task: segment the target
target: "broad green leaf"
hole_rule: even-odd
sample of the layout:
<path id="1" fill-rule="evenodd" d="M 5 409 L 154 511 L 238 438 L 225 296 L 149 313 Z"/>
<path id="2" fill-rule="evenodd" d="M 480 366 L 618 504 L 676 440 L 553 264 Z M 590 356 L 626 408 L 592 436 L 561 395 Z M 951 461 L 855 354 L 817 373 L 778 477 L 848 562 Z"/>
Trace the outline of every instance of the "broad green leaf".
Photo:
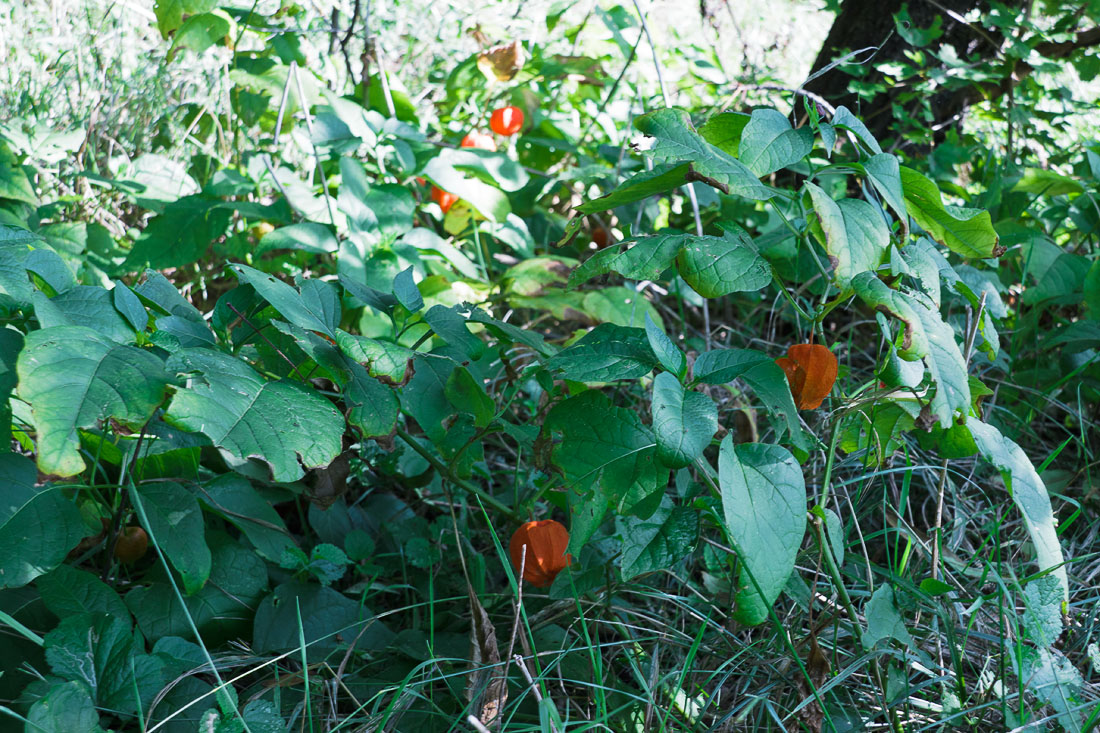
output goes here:
<path id="1" fill-rule="evenodd" d="M 151 641 L 170 636 L 193 638 L 188 616 L 192 619 L 207 646 L 248 635 L 256 607 L 267 585 L 268 572 L 264 562 L 258 555 L 221 533 L 209 532 L 208 538 L 212 559 L 212 567 L 208 581 L 197 593 L 184 597 L 184 607 L 180 606 L 176 595 L 161 571 L 145 577 L 150 584 L 135 588 L 126 595 L 125 602 L 136 619 L 142 634 Z"/>
<path id="2" fill-rule="evenodd" d="M 695 171 L 727 189 L 729 194 L 756 200 L 765 200 L 771 198 L 771 192 L 750 169 L 727 153 L 704 140 L 693 127 L 686 112 L 671 108 L 654 111 L 634 119 L 635 127 L 646 135 L 655 138 L 654 146 L 645 153 L 654 159 L 672 162 L 690 161 Z"/>
<path id="3" fill-rule="evenodd" d="M 86 614 L 66 617 L 45 636 L 46 658 L 53 673 L 65 680 L 83 683 L 93 694 L 98 707 L 131 714 L 147 707 L 162 684 L 163 663 L 153 655 L 140 653 L 141 647 L 136 641 L 129 620 L 104 614 Z"/>
<path id="4" fill-rule="evenodd" d="M 702 455 L 718 428 L 717 407 L 710 397 L 695 391 L 686 391 L 677 378 L 668 372 L 661 372 L 654 380 L 652 404 L 652 426 L 657 439 L 657 455 L 662 464 L 674 469 L 689 466 Z"/>
<path id="5" fill-rule="evenodd" d="M 505 153 L 472 148 L 461 148 L 455 149 L 443 148 L 435 160 L 440 160 L 461 171 L 472 173 L 485 182 L 494 184 L 503 191 L 512 192 L 518 191 L 528 184 L 530 179 L 523 167 Z"/>
<path id="6" fill-rule="evenodd" d="M 1062 615 L 1063 591 L 1058 579 L 1053 575 L 1046 575 L 1035 579 L 1028 583 L 1024 591 L 1025 606 L 1023 620 L 1026 637 L 1040 647 L 1052 647 L 1061 635 L 1064 627 Z"/>
<path id="7" fill-rule="evenodd" d="M 188 15 L 207 12 L 215 7 L 215 0 L 156 0 L 153 10 L 157 20 L 157 25 L 164 39 L 168 39 L 172 33 L 182 25 L 184 13 Z"/>
<path id="8" fill-rule="evenodd" d="M 40 241 L 39 237 L 23 229 L 0 225 L 0 305 L 9 299 L 18 307 L 24 307 L 30 303 L 34 290 L 29 279 L 24 265 L 32 249 L 31 245 Z"/>
<path id="9" fill-rule="evenodd" d="M 423 176 L 441 189 L 455 194 L 468 203 L 485 218 L 498 222 L 505 221 L 511 209 L 507 196 L 500 190 L 458 170 L 449 162 L 446 156 L 441 155 L 428 161 L 422 171 Z"/>
<path id="10" fill-rule="evenodd" d="M 82 538 L 93 533 L 83 522 L 75 503 L 64 497 L 60 489 L 49 483 L 38 484 L 34 463 L 29 459 L 14 452 L 0 453 L 0 588 L 20 587 L 57 567 Z"/>
<path id="11" fill-rule="evenodd" d="M 460 366 L 453 370 L 447 380 L 445 387 L 445 394 L 447 398 L 459 411 L 472 414 L 474 425 L 479 428 L 485 428 L 490 424 L 496 414 L 496 407 L 492 399 L 487 393 L 483 385 L 473 377 L 469 370 Z"/>
<path id="12" fill-rule="evenodd" d="M 159 270 L 191 264 L 204 256 L 214 241 L 224 234 L 232 218 L 232 212 L 225 208 L 218 207 L 215 201 L 196 195 L 185 197 L 167 204 L 161 214 L 151 219 L 137 240 L 122 267 L 127 271 L 132 271 L 145 267 Z"/>
<path id="13" fill-rule="evenodd" d="M 412 350 L 395 343 L 350 334 L 337 329 L 335 340 L 341 351 L 350 358 L 367 368 L 371 376 L 389 384 L 398 385 L 406 383 L 412 375 L 411 363 L 415 354 Z"/>
<path id="14" fill-rule="evenodd" d="M 411 266 L 398 274 L 393 282 L 393 293 L 400 303 L 411 313 L 415 313 L 424 307 L 424 301 L 413 277 Z"/>
<path id="15" fill-rule="evenodd" d="M 37 206 L 39 202 L 33 185 L 28 175 L 4 142 L 0 139 L 0 199 L 7 199 L 24 202 L 33 206 Z"/>
<path id="16" fill-rule="evenodd" d="M 1085 685 L 1080 673 L 1066 656 L 1056 649 L 1019 645 L 1021 659 L 1017 666 L 1017 674 L 1025 683 L 1026 689 L 1040 699 L 1048 703 L 1057 712 L 1055 717 L 1063 730 L 1072 733 L 1084 733 L 1086 729 L 1083 716 L 1090 706 L 1085 700 L 1083 689 Z M 1017 655 L 1012 655 L 1015 663 Z"/>
<path id="17" fill-rule="evenodd" d="M 1011 496 L 1021 513 L 1035 549 L 1038 566 L 1041 571 L 1049 571 L 1059 582 L 1064 598 L 1068 598 L 1068 580 L 1049 496 L 1046 487 L 1023 450 L 1012 440 L 1002 435 L 998 429 L 973 417 L 966 423 L 982 456 L 1000 471 Z"/>
<path id="18" fill-rule="evenodd" d="M 213 45 L 221 43 L 227 36 L 231 37 L 236 34 L 236 24 L 231 17 L 219 9 L 213 11 L 190 16 L 182 24 L 173 37 L 173 42 L 167 57 L 169 61 L 183 48 L 189 49 L 199 55 Z"/>
<path id="19" fill-rule="evenodd" d="M 630 247 L 617 257 L 610 269 L 617 272 L 628 278 L 640 280 L 645 279 L 656 280 L 672 265 L 681 249 L 694 239 L 694 235 L 679 233 L 663 233 L 635 238 L 632 242 L 626 242 Z M 575 285 L 571 278 L 570 284 Z"/>
<path id="20" fill-rule="evenodd" d="M 150 538 L 164 553 L 173 566 L 179 572 L 186 593 L 191 594 L 199 590 L 208 579 L 211 569 L 211 555 L 205 540 L 204 522 L 199 505 L 194 495 L 178 483 L 167 481 L 144 483 L 137 492 L 142 511 Z"/>
<path id="21" fill-rule="evenodd" d="M 910 648 L 913 644 L 913 640 L 895 606 L 894 599 L 894 592 L 891 586 L 884 583 L 873 593 L 865 608 L 865 615 L 867 622 L 867 628 L 863 635 L 862 641 L 864 648 L 869 651 L 874 648 L 877 642 L 884 639 L 895 639 Z"/>
<path id="22" fill-rule="evenodd" d="M 151 269 L 146 269 L 144 273 L 144 281 L 135 288 L 138 295 L 145 301 L 164 313 L 176 316 L 199 323 L 205 323 L 203 316 L 191 303 L 187 301 L 165 276 Z"/>
<path id="23" fill-rule="evenodd" d="M 120 281 L 116 280 L 113 288 L 110 292 L 115 309 L 120 312 L 135 332 L 144 332 L 149 324 L 149 315 L 139 297 L 130 288 Z"/>
<path id="24" fill-rule="evenodd" d="M 25 269 L 39 278 L 47 286 L 42 290 L 48 295 L 63 293 L 77 285 L 77 278 L 59 253 L 44 247 L 28 251 L 24 264 Z"/>
<path id="25" fill-rule="evenodd" d="M 605 323 L 599 325 L 574 344 L 550 358 L 546 365 L 552 370 L 561 372 L 564 378 L 582 382 L 604 382 L 627 379 L 634 379 L 647 375 L 657 364 L 657 360 L 649 344 L 648 337 L 643 329 L 626 327 Z"/>
<path id="26" fill-rule="evenodd" d="M 719 458 L 719 479 L 725 523 L 743 565 L 733 618 L 751 626 L 767 620 L 768 610 L 778 597 L 794 567 L 795 559 L 803 539 L 806 523 L 806 492 L 801 467 L 787 450 L 778 445 L 751 443 L 735 445 L 729 435 L 721 443 Z"/>
<path id="27" fill-rule="evenodd" d="M 744 130 L 752 117 L 748 114 L 733 112 L 725 112 L 713 116 L 706 120 L 699 128 L 700 135 L 709 143 L 732 156 L 737 156 Z"/>
<path id="28" fill-rule="evenodd" d="M 0 332 L 0 438 L 1 444 L 0 453 L 9 451 L 11 443 L 12 412 L 10 400 L 10 396 L 18 381 L 16 366 L 18 356 L 24 345 L 24 335 L 15 329 L 3 328 Z"/>
<path id="29" fill-rule="evenodd" d="M 92 329 L 75 326 L 59 326 L 35 331 L 28 335 L 17 362 L 20 397 L 31 404 L 37 437 L 37 461 L 42 472 L 62 476 L 72 476 L 84 470 L 86 464 L 79 451 L 78 429 L 99 427 L 110 419 L 134 430 L 140 429 L 162 402 L 168 378 L 162 362 L 151 352 L 113 342 Z"/>
<path id="30" fill-rule="evenodd" d="M 642 424 L 638 414 L 632 409 L 614 407 L 604 395 L 593 389 L 558 404 L 549 412 L 543 425 L 540 439 L 551 441 L 551 462 L 561 473 L 566 488 L 586 497 L 583 503 L 596 511 L 592 516 L 598 519 L 609 502 L 621 513 L 634 513 L 644 517 L 650 516 L 659 505 L 661 489 L 667 481 L 668 471 L 656 463 L 656 442 L 650 429 Z M 596 527 L 590 525 L 585 532 L 578 532 L 575 525 L 570 538 L 570 552 L 577 554 Z"/>
<path id="31" fill-rule="evenodd" d="M 682 278 L 700 295 L 706 298 L 717 298 L 731 293 L 761 289 L 772 281 L 771 268 L 756 250 L 750 238 L 741 230 L 734 233 L 729 232 L 723 237 L 694 237 L 682 247 L 677 257 L 677 267 Z"/>
<path id="32" fill-rule="evenodd" d="M 338 199 L 338 206 L 347 216 L 352 232 L 362 232 L 391 241 L 412 229 L 416 210 L 416 201 L 408 188 L 395 184 L 376 184 L 369 179 L 361 163 L 351 158 L 345 157 L 340 160 L 342 181 Z"/>
<path id="33" fill-rule="evenodd" d="M 856 117 L 845 106 L 841 106 L 836 109 L 832 119 L 832 126 L 846 129 L 854 133 L 873 154 L 879 154 L 883 152 L 878 142 L 870 132 L 866 125 Z"/>
<path id="34" fill-rule="evenodd" d="M 813 137 L 809 127 L 794 129 L 786 117 L 776 109 L 755 109 L 751 114 L 751 119 L 742 131 L 737 157 L 758 177 L 772 173 L 802 160 L 812 149 Z"/>
<path id="35" fill-rule="evenodd" d="M 35 584 L 40 593 L 44 604 L 58 619 L 82 613 L 103 613 L 120 618 L 128 618 L 129 612 L 116 591 L 91 573 L 66 565 L 61 565 L 52 571 L 38 578 Z"/>
<path id="36" fill-rule="evenodd" d="M 307 659 L 313 662 L 323 660 L 351 639 L 359 639 L 355 647 L 369 653 L 382 651 L 393 637 L 393 633 L 367 609 L 358 602 L 328 587 L 292 581 L 279 586 L 273 593 L 263 600 L 256 612 L 253 636 L 253 648 L 258 653 L 264 654 L 300 650 L 301 636 L 305 639 Z"/>
<path id="37" fill-rule="evenodd" d="M 647 520 L 636 517 L 623 517 L 618 520 L 623 546 L 621 569 L 623 580 L 629 580 L 644 573 L 667 569 L 682 561 L 690 552 L 698 538 L 699 514 L 690 507 L 673 507 L 671 501 L 666 498 L 660 508 Z"/>
<path id="38" fill-rule="evenodd" d="M 662 325 L 663 321 L 659 313 L 651 302 L 641 293 L 631 287 L 611 287 L 588 292 L 583 295 L 582 307 L 584 312 L 597 322 L 618 325 L 624 327 L 642 328 L 647 317 Z"/>
<path id="39" fill-rule="evenodd" d="M 1049 169 L 1033 168 L 1026 168 L 1020 178 L 1011 189 L 1014 192 L 1021 192 L 1049 196 L 1057 196 L 1081 192 L 1084 190 L 1082 184 L 1076 180 Z"/>
<path id="40" fill-rule="evenodd" d="M 865 272 L 856 276 L 851 283 L 857 295 L 876 310 L 892 315 L 903 322 L 900 343 L 894 342 L 899 356 L 908 361 L 923 359 L 936 387 L 931 399 L 932 410 L 942 428 L 949 428 L 957 411 L 967 416 L 970 408 L 971 395 L 965 359 L 955 338 L 954 330 L 943 318 L 927 296 L 917 293 L 906 293 L 890 288 L 871 272 Z"/>
<path id="41" fill-rule="evenodd" d="M 273 562 L 279 562 L 284 549 L 296 546 L 279 513 L 265 500 L 260 496 L 247 479 L 230 474 L 225 474 L 198 487 L 198 497 L 204 503 L 238 528 L 262 556 Z"/>
<path id="42" fill-rule="evenodd" d="M 691 163 L 664 163 L 656 166 L 651 170 L 644 170 L 632 176 L 615 187 L 610 193 L 577 206 L 574 210 L 580 214 L 589 214 L 614 208 L 630 203 L 643 200 L 651 196 L 671 191 L 687 182 L 686 176 L 691 167 Z"/>
<path id="43" fill-rule="evenodd" d="M 241 264 L 234 264 L 229 267 L 236 273 L 241 281 L 249 284 L 282 315 L 293 324 L 308 330 L 319 331 L 333 339 L 341 314 L 339 297 L 334 286 L 321 280 L 311 279 L 303 281 L 298 290 L 271 275 Z"/>
<path id="44" fill-rule="evenodd" d="M 34 293 L 32 300 L 39 323 L 44 329 L 63 326 L 86 327 L 117 343 L 134 343 L 134 329 L 122 316 L 115 307 L 111 292 L 101 287 L 91 286 L 76 286 L 49 299 L 41 292 Z"/>
<path id="45" fill-rule="evenodd" d="M 742 379 L 750 386 L 772 415 L 784 422 L 794 445 L 804 450 L 808 447 L 807 437 L 803 431 L 785 374 L 775 361 L 763 353 L 738 348 L 704 352 L 695 362 L 692 383 L 727 384 L 736 379 Z"/>
<path id="46" fill-rule="evenodd" d="M 663 368 L 674 375 L 677 379 L 682 381 L 686 377 L 687 365 L 686 356 L 654 321 L 647 315 L 645 322 L 646 333 L 650 346 Z"/>
<path id="47" fill-rule="evenodd" d="M 992 225 L 989 211 L 949 206 L 943 204 L 940 191 L 934 182 L 922 174 L 902 165 L 900 171 L 907 211 L 921 228 L 933 239 L 961 256 L 969 258 L 983 258 L 998 257 L 1005 251 L 1005 247 L 999 244 L 999 238 Z"/>
<path id="48" fill-rule="evenodd" d="M 255 458 L 269 465 L 275 482 L 295 481 L 304 475 L 304 469 L 326 466 L 340 453 L 344 419 L 329 401 L 295 383 L 266 381 L 249 366 L 236 358 L 204 349 L 184 349 L 169 357 L 168 370 L 189 377 L 189 386 L 176 392 L 165 416 L 167 422 L 185 430 L 204 433 L 220 450 L 239 461 Z"/>
<path id="49" fill-rule="evenodd" d="M 486 346 L 484 342 L 468 330 L 467 320 L 468 309 L 459 306 L 449 307 L 441 305 L 435 305 L 421 315 L 438 337 L 448 344 L 454 347 L 472 359 L 478 359 L 484 353 Z"/>
<path id="50" fill-rule="evenodd" d="M 897 156 L 890 154 L 883 153 L 874 155 L 864 162 L 863 167 L 872 184 L 888 205 L 897 215 L 902 227 L 902 242 L 907 238 L 909 229 L 908 216 L 904 198 L 904 193 L 900 173 L 900 166 Z"/>
<path id="51" fill-rule="evenodd" d="M 287 249 L 301 250 L 315 254 L 328 254 L 335 253 L 339 247 L 338 241 L 327 226 L 310 222 L 302 222 L 282 227 L 268 233 L 260 241 L 255 250 L 257 256 L 272 250 Z"/>
<path id="52" fill-rule="evenodd" d="M 883 217 L 882 211 L 866 201 L 847 198 L 835 202 L 821 188 L 807 181 L 806 185 L 825 235 L 825 248 L 835 269 L 834 280 L 839 288 L 846 290 L 850 287 L 852 278 L 859 273 L 874 270 L 881 264 L 889 243 L 889 230 Z"/>
<path id="53" fill-rule="evenodd" d="M 99 715 L 83 684 L 73 681 L 52 685 L 46 695 L 34 703 L 27 715 L 28 729 L 37 733 L 102 733 L 99 723 Z"/>

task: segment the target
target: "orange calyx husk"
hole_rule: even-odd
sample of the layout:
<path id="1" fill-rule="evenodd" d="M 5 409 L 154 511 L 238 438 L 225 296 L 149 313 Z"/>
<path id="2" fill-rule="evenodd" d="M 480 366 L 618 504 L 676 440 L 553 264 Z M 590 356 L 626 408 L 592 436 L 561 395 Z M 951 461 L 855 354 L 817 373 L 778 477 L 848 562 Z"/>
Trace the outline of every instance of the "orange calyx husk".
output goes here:
<path id="1" fill-rule="evenodd" d="M 458 196 L 437 187 L 433 185 L 431 193 L 431 199 L 439 205 L 443 213 L 446 214 L 453 204 L 458 200 Z"/>
<path id="2" fill-rule="evenodd" d="M 776 359 L 776 363 L 782 368 L 787 377 L 796 406 L 799 410 L 816 409 L 829 394 L 836 380 L 838 372 L 838 359 L 827 347 L 819 344 L 796 344 L 788 348 L 787 356 Z"/>
<path id="3" fill-rule="evenodd" d="M 524 113 L 519 107 L 513 106 L 507 106 L 496 110 L 491 114 L 490 121 L 490 127 L 496 133 L 503 136 L 511 136 L 519 132 L 523 125 L 525 117 Z"/>
<path id="4" fill-rule="evenodd" d="M 522 578 L 536 587 L 548 587 L 560 571 L 571 564 L 572 557 L 566 551 L 569 541 L 568 530 L 560 523 L 553 520 L 530 521 L 519 527 L 510 539 L 509 554 L 516 572 L 522 570 Z"/>
<path id="5" fill-rule="evenodd" d="M 462 140 L 460 144 L 460 148 L 470 148 L 481 149 L 489 151 L 496 151 L 497 147 L 493 138 L 489 135 L 475 130 L 468 133 Z"/>

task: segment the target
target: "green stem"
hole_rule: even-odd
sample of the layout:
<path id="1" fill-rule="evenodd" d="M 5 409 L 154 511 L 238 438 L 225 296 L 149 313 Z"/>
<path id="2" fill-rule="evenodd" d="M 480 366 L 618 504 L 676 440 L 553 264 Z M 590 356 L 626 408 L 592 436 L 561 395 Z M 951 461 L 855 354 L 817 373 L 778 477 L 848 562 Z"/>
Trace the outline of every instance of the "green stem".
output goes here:
<path id="1" fill-rule="evenodd" d="M 396 434 L 443 476 L 453 484 L 460 487 L 473 494 L 492 507 L 515 521 L 521 521 L 521 517 L 511 508 L 501 502 L 481 488 L 454 475 L 450 468 L 437 458 L 399 425 L 396 429 Z"/>

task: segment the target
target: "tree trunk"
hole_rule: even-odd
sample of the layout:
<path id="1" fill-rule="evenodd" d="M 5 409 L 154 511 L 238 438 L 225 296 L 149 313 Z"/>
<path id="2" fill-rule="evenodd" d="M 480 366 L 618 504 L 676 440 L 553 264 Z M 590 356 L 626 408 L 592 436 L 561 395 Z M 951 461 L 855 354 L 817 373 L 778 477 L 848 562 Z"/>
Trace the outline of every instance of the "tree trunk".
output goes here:
<path id="1" fill-rule="evenodd" d="M 914 48 L 897 32 L 894 16 L 901 9 L 906 0 L 845 0 L 811 69 L 811 77 L 851 51 L 869 48 L 846 63 L 863 63 L 865 72 L 859 79 L 861 83 L 883 83 L 886 76 L 876 67 L 886 62 L 896 61 L 913 65 L 904 54 Z M 985 12 L 988 6 L 984 0 L 908 0 L 908 11 L 914 28 L 930 28 L 938 18 L 942 24 L 942 35 L 927 46 L 926 51 L 950 45 L 961 60 L 974 62 L 996 57 L 998 48 L 1004 40 L 999 32 L 981 27 L 980 21 L 971 26 L 961 19 L 974 8 Z M 879 140 L 890 138 L 895 121 L 899 116 L 919 114 L 923 99 L 899 100 L 904 95 L 913 93 L 906 85 L 887 86 L 869 99 L 850 91 L 850 84 L 855 78 L 836 66 L 805 85 L 805 89 L 819 95 L 835 106 L 845 105 L 864 122 Z M 927 100 L 933 117 L 928 123 L 934 130 L 958 120 L 971 99 L 959 90 L 946 88 Z M 1004 0 L 1007 6 L 1020 6 L 1024 0 Z"/>

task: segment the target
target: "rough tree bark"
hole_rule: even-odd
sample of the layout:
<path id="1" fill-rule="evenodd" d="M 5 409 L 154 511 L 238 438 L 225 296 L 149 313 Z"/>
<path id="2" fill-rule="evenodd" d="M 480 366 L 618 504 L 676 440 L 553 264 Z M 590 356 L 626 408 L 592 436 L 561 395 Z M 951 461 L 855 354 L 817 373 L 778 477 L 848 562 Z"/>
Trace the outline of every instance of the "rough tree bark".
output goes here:
<path id="1" fill-rule="evenodd" d="M 811 76 L 848 52 L 869 47 L 878 47 L 878 51 L 866 51 L 853 60 L 866 61 L 868 72 L 863 81 L 881 81 L 884 75 L 874 67 L 883 62 L 904 59 L 904 52 L 912 48 L 896 31 L 894 16 L 907 0 L 845 0 L 810 71 Z M 931 27 L 937 18 L 941 18 L 943 34 L 930 47 L 942 44 L 953 46 L 960 60 L 975 60 L 995 58 L 1004 39 L 1003 35 L 992 30 L 963 22 L 961 18 L 974 9 L 984 12 L 989 5 L 983 0 L 908 0 L 908 11 L 913 24 L 919 28 Z M 895 119 L 894 105 L 903 89 L 889 88 L 869 100 L 862 100 L 849 90 L 850 75 L 835 67 L 806 85 L 806 90 L 820 95 L 835 106 L 845 105 L 862 119 L 876 137 L 887 139 Z M 929 100 L 935 117 L 934 126 L 957 118 L 976 97 L 946 89 Z M 1007 6 L 1021 6 L 1026 0 L 1001 0 Z"/>

